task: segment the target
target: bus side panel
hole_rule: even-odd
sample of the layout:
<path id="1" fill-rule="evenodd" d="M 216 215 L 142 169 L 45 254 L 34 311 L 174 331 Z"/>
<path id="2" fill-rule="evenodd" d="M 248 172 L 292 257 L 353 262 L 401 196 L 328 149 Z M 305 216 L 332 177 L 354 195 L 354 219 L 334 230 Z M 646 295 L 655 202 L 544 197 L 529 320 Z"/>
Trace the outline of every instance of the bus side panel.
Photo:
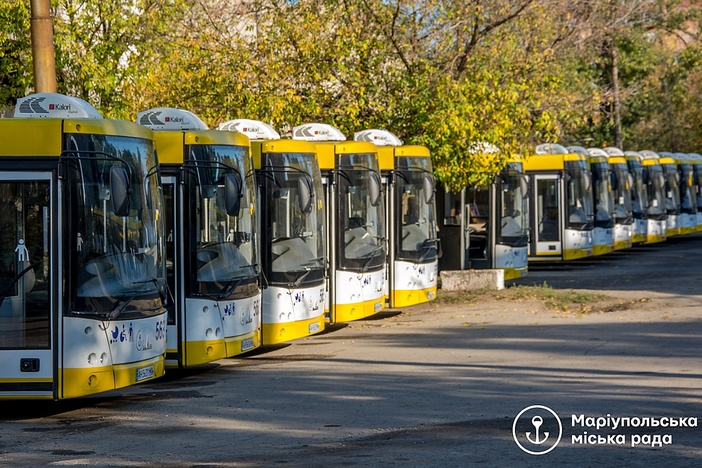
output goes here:
<path id="1" fill-rule="evenodd" d="M 612 228 L 603 228 L 595 227 L 593 234 L 594 237 L 593 242 L 592 255 L 597 256 L 607 254 L 612 252 L 614 243 L 613 232 Z"/>
<path id="2" fill-rule="evenodd" d="M 227 357 L 232 357 L 260 346 L 261 316 L 261 294 L 257 294 L 248 298 L 231 301 L 222 301 L 219 303 L 222 313 L 225 341 L 225 353 Z"/>
<path id="3" fill-rule="evenodd" d="M 528 257 L 528 247 L 514 247 L 498 244 L 494 246 L 495 252 L 495 268 L 500 269 L 504 269 L 504 280 L 510 280 L 525 277 L 527 273 Z"/>
<path id="4" fill-rule="evenodd" d="M 269 345 L 282 343 L 301 338 L 323 331 L 325 324 L 325 316 L 324 309 L 326 285 L 324 281 L 322 284 L 306 288 L 298 288 L 292 289 L 276 286 L 270 286 L 263 291 L 262 326 L 263 332 L 263 345 Z"/>
<path id="5" fill-rule="evenodd" d="M 52 366 L 53 354 L 51 350 L 37 350 L 28 349 L 24 350 L 0 350 L 0 399 L 23 398 L 40 398 L 53 399 L 54 390 Z M 31 360 L 23 362 L 38 362 L 38 368 L 22 372 L 21 365 L 22 360 Z"/>
<path id="6" fill-rule="evenodd" d="M 346 322 L 361 319 L 373 315 L 383 309 L 385 297 L 385 268 L 374 272 L 362 273 L 336 270 L 335 275 L 337 285 L 335 307 L 335 322 Z"/>
<path id="7" fill-rule="evenodd" d="M 648 223 L 646 219 L 641 219 L 635 218 L 633 228 L 631 239 L 632 244 L 642 243 L 646 241 L 646 237 L 648 226 L 647 228 Z"/>
<path id="8" fill-rule="evenodd" d="M 67 317 L 62 320 L 63 328 L 61 352 L 62 356 L 60 369 L 61 377 L 61 398 L 71 398 L 104 392 L 114 389 L 115 385 L 110 348 L 103 321 L 81 318 Z"/>
<path id="9" fill-rule="evenodd" d="M 648 244 L 663 242 L 667 239 L 666 220 L 657 220 L 649 219 L 648 222 L 646 239 L 645 243 Z"/>
<path id="10" fill-rule="evenodd" d="M 564 244 L 565 248 L 563 254 L 563 260 L 571 260 L 588 257 L 593 255 L 593 235 L 591 231 L 580 231 L 568 229 L 565 229 Z"/>
<path id="11" fill-rule="evenodd" d="M 183 322 L 184 329 L 182 348 L 185 352 L 181 358 L 185 366 L 192 366 L 214 361 L 226 357 L 225 340 L 222 309 L 229 311 L 231 307 L 228 301 L 225 308 L 222 303 L 207 299 L 201 299 L 185 298 L 185 313 L 180 317 Z"/>
<path id="12" fill-rule="evenodd" d="M 435 299 L 437 292 L 438 260 L 433 262 L 425 264 L 420 264 L 403 261 L 395 261 L 395 282 L 393 290 L 393 303 L 394 307 L 402 307 L 414 305 L 427 302 Z"/>
<path id="13" fill-rule="evenodd" d="M 72 317 L 67 317 L 63 319 L 62 373 L 63 399 L 89 394 L 93 394 L 127 386 L 141 381 L 163 376 L 166 341 L 166 314 L 133 320 L 117 320 L 110 322 Z"/>

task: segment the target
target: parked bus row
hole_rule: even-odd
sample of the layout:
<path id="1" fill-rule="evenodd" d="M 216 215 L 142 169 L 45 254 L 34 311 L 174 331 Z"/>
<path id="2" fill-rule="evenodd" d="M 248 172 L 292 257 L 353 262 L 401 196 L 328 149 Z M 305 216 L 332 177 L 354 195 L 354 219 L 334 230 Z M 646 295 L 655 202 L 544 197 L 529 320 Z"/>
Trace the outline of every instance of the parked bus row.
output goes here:
<path id="1" fill-rule="evenodd" d="M 503 269 L 506 281 L 526 275 L 529 262 L 552 261 L 566 261 L 606 254 L 638 244 L 650 244 L 662 242 L 671 237 L 702 231 L 702 156 L 696 154 L 644 151 L 623 151 L 618 148 L 585 148 L 578 146 L 563 147 L 557 144 L 543 144 L 536 147 L 535 153 L 523 159 L 509 161 L 491 185 L 481 188 L 467 187 L 457 193 L 440 190 L 438 196 L 440 237 L 444 254 L 440 261 L 440 270 L 458 270 L 488 268 Z M 499 150 L 489 145 L 478 145 L 476 150 L 487 157 Z"/>
<path id="2" fill-rule="evenodd" d="M 95 394 L 163 376 L 167 367 L 190 367 L 322 332 L 327 324 L 361 319 L 390 307 L 405 307 L 435 299 L 437 291 L 439 245 L 430 154 L 425 147 L 405 145 L 386 130 L 366 130 L 349 140 L 338 129 L 321 123 L 295 126 L 292 139 L 285 139 L 264 122 L 244 119 L 229 121 L 212 131 L 192 112 L 158 107 L 140 112 L 135 122 L 108 120 L 82 99 L 42 92 L 18 100 L 13 118 L 0 119 L 0 219 L 0 398 L 62 399 Z"/>

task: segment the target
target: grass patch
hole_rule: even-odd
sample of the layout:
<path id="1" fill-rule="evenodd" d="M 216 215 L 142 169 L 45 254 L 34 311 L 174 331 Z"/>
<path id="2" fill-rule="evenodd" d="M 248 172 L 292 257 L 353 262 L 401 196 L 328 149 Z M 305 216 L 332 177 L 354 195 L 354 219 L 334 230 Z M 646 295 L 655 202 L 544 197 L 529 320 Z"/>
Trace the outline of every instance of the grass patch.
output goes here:
<path id="1" fill-rule="evenodd" d="M 509 294 L 515 299 L 537 300 L 543 303 L 547 308 L 565 311 L 574 311 L 579 313 L 592 311 L 593 305 L 608 298 L 608 296 L 604 294 L 589 291 L 575 290 L 565 290 L 555 289 L 545 283 L 540 286 L 524 286 L 520 285 L 509 288 Z"/>
<path id="2" fill-rule="evenodd" d="M 597 303 L 607 300 L 609 296 L 596 292 L 570 289 L 566 290 L 555 289 L 546 283 L 539 286 L 529 286 L 517 285 L 501 290 L 482 289 L 471 291 L 448 291 L 440 292 L 437 298 L 437 302 L 447 304 L 469 303 L 484 300 L 508 300 L 517 302 L 524 301 L 539 301 L 548 309 L 581 314 L 594 311 Z"/>
<path id="3" fill-rule="evenodd" d="M 436 299 L 433 303 L 440 304 L 449 304 L 470 303 L 481 297 L 494 297 L 498 291 L 484 287 L 483 289 L 456 291 L 439 291 Z"/>

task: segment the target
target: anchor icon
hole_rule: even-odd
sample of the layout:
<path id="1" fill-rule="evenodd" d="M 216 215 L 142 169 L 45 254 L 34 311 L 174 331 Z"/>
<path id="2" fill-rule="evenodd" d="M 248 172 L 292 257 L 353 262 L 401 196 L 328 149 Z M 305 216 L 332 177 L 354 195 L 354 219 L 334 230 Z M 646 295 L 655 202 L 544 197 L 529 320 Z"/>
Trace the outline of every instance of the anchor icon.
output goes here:
<path id="1" fill-rule="evenodd" d="M 544 438 L 540 440 L 539 436 L 539 432 L 540 428 L 543 423 L 543 418 L 540 416 L 534 416 L 531 421 L 535 429 L 535 440 L 531 440 L 531 432 L 526 432 L 526 436 L 527 440 L 533 444 L 539 445 L 545 443 L 549 436 L 549 431 L 543 432 Z"/>

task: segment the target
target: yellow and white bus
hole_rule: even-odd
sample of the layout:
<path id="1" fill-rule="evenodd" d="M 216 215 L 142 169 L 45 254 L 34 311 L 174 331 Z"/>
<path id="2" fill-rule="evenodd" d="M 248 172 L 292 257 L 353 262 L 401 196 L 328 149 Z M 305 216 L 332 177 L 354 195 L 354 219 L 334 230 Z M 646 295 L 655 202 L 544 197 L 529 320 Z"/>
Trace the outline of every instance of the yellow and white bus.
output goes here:
<path id="1" fill-rule="evenodd" d="M 375 314 L 383 309 L 385 301 L 386 252 L 385 209 L 376 146 L 368 142 L 348 141 L 340 130 L 328 124 L 312 123 L 293 127 L 293 139 L 314 142 L 326 196 L 328 237 L 327 242 L 327 256 L 329 260 L 327 317 L 330 323 L 345 322 L 361 319 Z"/>
<path id="2" fill-rule="evenodd" d="M 594 215 L 593 210 L 592 178 L 586 156 L 570 152 L 561 145 L 549 143 L 536 146 L 536 154 L 529 157 L 524 161 L 524 168 L 530 183 L 530 221 L 531 233 L 529 247 L 529 261 L 566 261 L 593 256 Z"/>
<path id="3" fill-rule="evenodd" d="M 610 253 L 614 250 L 614 233 L 615 229 L 614 210 L 614 202 L 612 192 L 612 173 L 608 161 L 607 153 L 598 148 L 592 148 L 586 149 L 579 146 L 570 146 L 566 148 L 569 152 L 584 155 L 587 159 L 592 178 L 593 209 L 594 213 L 593 245 L 592 249 L 593 257 Z"/>
<path id="4" fill-rule="evenodd" d="M 262 346 L 284 343 L 315 334 L 325 329 L 326 274 L 326 218 L 323 187 L 315 147 L 312 143 L 282 138 L 271 126 L 257 120 L 237 119 L 220 124 L 218 129 L 228 131 L 237 131 L 249 137 L 258 185 L 258 214 L 260 230 L 262 270 L 265 278 L 262 305 Z"/>
<path id="5" fill-rule="evenodd" d="M 239 133 L 211 130 L 193 113 L 179 109 L 161 107 L 138 113 L 137 122 L 154 130 L 161 171 L 165 203 L 167 269 L 169 286 L 174 296 L 174 302 L 169 309 L 167 344 L 167 366 L 189 367 L 244 353 L 261 346 L 261 294 L 258 232 L 256 228 L 256 187 L 248 137 Z"/>
<path id="6" fill-rule="evenodd" d="M 681 234 L 682 230 L 681 205 L 680 199 L 679 176 L 675 160 L 671 157 L 666 156 L 662 157 L 656 152 L 649 150 L 643 150 L 639 153 L 647 160 L 657 161 L 662 171 L 664 186 L 663 194 L 664 198 L 664 204 L 667 215 L 666 222 L 666 238 L 674 237 Z"/>
<path id="7" fill-rule="evenodd" d="M 697 212 L 696 219 L 696 232 L 702 232 L 702 155 L 695 153 L 689 153 L 687 155 L 691 162 L 693 170 L 693 180 L 692 189 L 693 195 L 696 199 Z"/>
<path id="8" fill-rule="evenodd" d="M 678 175 L 677 179 L 679 191 L 680 207 L 680 234 L 683 235 L 691 234 L 697 231 L 697 198 L 694 192 L 694 177 L 693 160 L 686 153 L 679 153 L 659 152 L 659 156 L 668 157 L 674 160 Z"/>
<path id="9" fill-rule="evenodd" d="M 406 307 L 434 300 L 437 294 L 439 245 L 435 199 L 435 180 L 433 175 L 430 152 L 426 147 L 417 145 L 405 145 L 393 134 L 385 130 L 372 129 L 354 133 L 354 140 L 373 143 L 377 146 L 379 163 L 386 196 L 386 228 L 388 235 L 388 305 L 392 308 Z"/>
<path id="10" fill-rule="evenodd" d="M 613 215 L 614 219 L 614 251 L 630 248 L 633 243 L 633 238 L 635 227 L 632 202 L 632 195 L 634 188 L 634 177 L 629 171 L 626 158 L 623 151 L 618 148 L 612 147 L 604 148 L 611 172 L 611 183 L 614 211 Z"/>
<path id="11" fill-rule="evenodd" d="M 632 238 L 633 243 L 644 243 L 648 244 L 666 241 L 666 224 L 667 214 L 665 209 L 664 192 L 664 179 L 660 165 L 657 158 L 645 158 L 641 153 L 634 151 L 625 151 L 625 156 L 629 170 L 634 179 L 634 189 L 632 193 L 632 210 L 635 220 L 634 234 Z"/>
<path id="12" fill-rule="evenodd" d="M 3 220 L 0 229 L 0 398 L 61 399 L 92 395 L 146 381 L 163 375 L 166 347 L 167 290 L 164 248 L 163 210 L 153 132 L 135 123 L 104 119 L 93 107 L 81 99 L 52 93 L 39 93 L 18 100 L 13 118 L 0 119 L 0 216 Z"/>

